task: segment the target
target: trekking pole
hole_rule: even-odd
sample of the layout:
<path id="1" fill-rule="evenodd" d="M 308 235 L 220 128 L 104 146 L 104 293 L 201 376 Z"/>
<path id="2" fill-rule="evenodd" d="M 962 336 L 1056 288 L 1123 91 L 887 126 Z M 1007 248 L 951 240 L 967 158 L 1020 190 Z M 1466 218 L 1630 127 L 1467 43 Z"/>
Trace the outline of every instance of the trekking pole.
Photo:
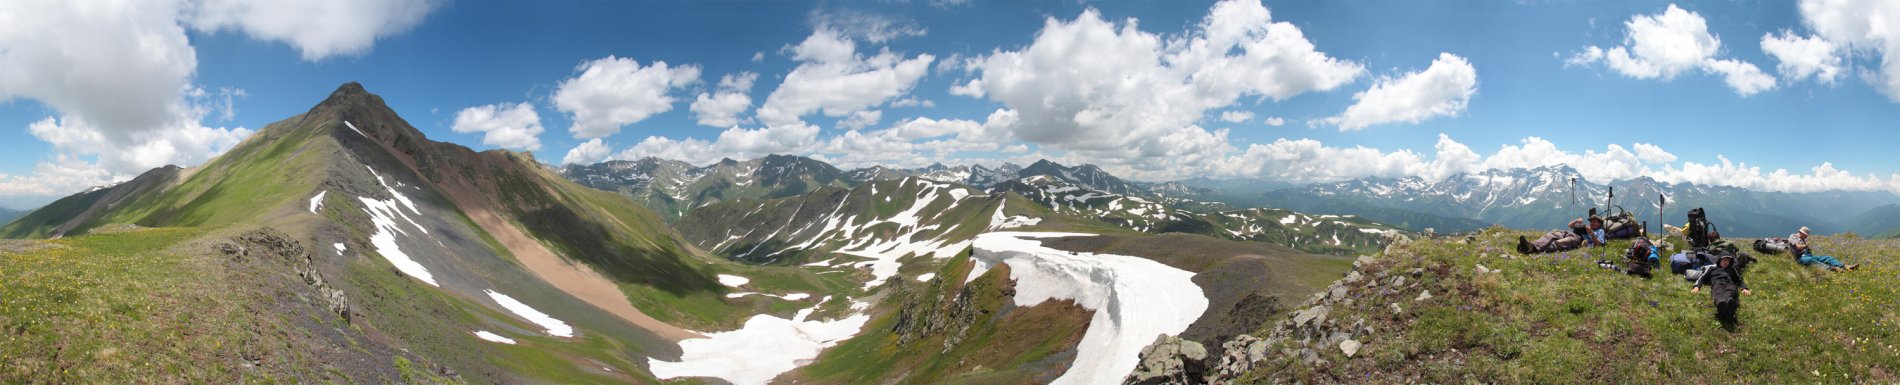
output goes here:
<path id="1" fill-rule="evenodd" d="M 1608 191 L 1608 195 L 1604 212 L 1610 215 L 1615 215 L 1609 211 L 1611 211 L 1611 207 L 1614 207 L 1613 200 L 1614 202 L 1614 187 L 1610 186 Z"/>
<path id="2" fill-rule="evenodd" d="M 1576 178 L 1571 176 L 1570 181 L 1570 191 L 1573 203 L 1573 205 L 1577 205 L 1578 203 L 1575 192 L 1576 192 Z"/>
<path id="3" fill-rule="evenodd" d="M 1658 192 L 1659 198 L 1658 211 L 1659 221 L 1659 225 L 1665 225 L 1668 223 L 1665 216 L 1664 212 L 1666 207 L 1666 195 L 1659 191 Z"/>

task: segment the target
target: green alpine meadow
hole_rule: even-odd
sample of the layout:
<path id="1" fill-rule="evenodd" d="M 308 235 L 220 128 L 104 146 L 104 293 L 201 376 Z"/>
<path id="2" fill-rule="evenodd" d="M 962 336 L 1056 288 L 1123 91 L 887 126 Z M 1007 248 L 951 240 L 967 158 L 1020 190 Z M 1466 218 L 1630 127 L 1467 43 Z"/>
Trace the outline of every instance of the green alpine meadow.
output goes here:
<path id="1" fill-rule="evenodd" d="M 1489 2 L 1441 0 L 901 1 L 15 0 L 0 2 L 0 384 L 1126 384 L 1900 384 L 1900 88 L 1900 2 L 1888 0 Z"/>

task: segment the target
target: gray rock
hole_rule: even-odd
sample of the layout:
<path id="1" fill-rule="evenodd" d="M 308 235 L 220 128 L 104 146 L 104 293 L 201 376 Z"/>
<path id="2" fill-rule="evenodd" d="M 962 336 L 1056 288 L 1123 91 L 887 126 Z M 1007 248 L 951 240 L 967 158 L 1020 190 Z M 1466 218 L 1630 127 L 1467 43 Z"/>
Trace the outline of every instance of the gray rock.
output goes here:
<path id="1" fill-rule="evenodd" d="M 1204 381 L 1208 353 L 1204 346 L 1194 341 L 1184 340 L 1174 336 L 1160 335 L 1153 343 L 1143 349 L 1139 366 L 1122 383 L 1127 384 L 1157 385 L 1162 384 L 1198 384 Z"/>
<path id="2" fill-rule="evenodd" d="M 1398 303 L 1391 303 L 1390 306 L 1391 310 L 1394 315 L 1402 314 L 1403 310 Z"/>
<path id="3" fill-rule="evenodd" d="M 1344 354 L 1348 357 L 1354 357 L 1356 354 L 1362 346 L 1362 344 L 1355 340 L 1348 339 L 1339 343 L 1339 347 Z"/>
<path id="4" fill-rule="evenodd" d="M 1332 288 L 1329 295 L 1329 300 L 1334 301 L 1339 301 L 1345 299 L 1347 294 L 1347 288 L 1342 286 Z"/>
<path id="5" fill-rule="evenodd" d="M 1348 284 L 1355 283 L 1359 282 L 1363 278 L 1359 271 L 1355 270 L 1348 273 L 1342 281 Z"/>
<path id="6" fill-rule="evenodd" d="M 1362 268 L 1369 265 L 1373 263 L 1373 257 L 1368 255 L 1369 256 L 1361 256 L 1356 259 L 1353 264 L 1355 268 Z"/>
<path id="7" fill-rule="evenodd" d="M 1303 326 L 1310 322 L 1317 324 L 1324 321 L 1325 316 L 1330 310 L 1325 306 L 1316 306 L 1295 313 L 1293 320 L 1295 328 Z"/>
<path id="8" fill-rule="evenodd" d="M 1398 287 L 1403 286 L 1406 281 L 1406 276 L 1398 276 L 1393 279 L 1393 282 L 1390 286 Z"/>
<path id="9" fill-rule="evenodd" d="M 1429 290 L 1421 292 L 1421 294 L 1415 298 L 1415 301 L 1423 301 L 1431 299 L 1433 297 Z"/>
<path id="10" fill-rule="evenodd" d="M 1482 274 L 1493 273 L 1497 272 L 1496 270 L 1492 270 L 1481 264 L 1476 264 L 1475 268 L 1478 273 Z"/>

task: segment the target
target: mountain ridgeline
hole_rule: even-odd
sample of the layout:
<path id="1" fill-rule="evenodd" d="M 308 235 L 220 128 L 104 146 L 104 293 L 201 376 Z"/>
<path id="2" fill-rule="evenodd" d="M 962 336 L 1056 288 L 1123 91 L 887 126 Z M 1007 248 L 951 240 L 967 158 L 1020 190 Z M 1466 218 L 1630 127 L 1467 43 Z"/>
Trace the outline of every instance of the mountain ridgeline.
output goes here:
<path id="1" fill-rule="evenodd" d="M 1647 199 L 1667 194 L 1671 219 L 1690 206 L 1707 207 L 1729 235 L 1778 234 L 1797 224 L 1874 233 L 1900 224 L 1900 207 L 1890 193 L 1785 194 L 1635 180 L 1604 186 L 1578 182 L 1572 204 L 1568 167 L 1479 172 L 1446 180 L 1364 179 L 1273 190 L 1261 181 L 1129 182 L 1092 165 L 873 167 L 846 171 L 815 159 L 778 155 L 699 166 L 654 158 L 554 168 L 524 153 L 476 150 L 428 139 L 362 86 L 349 82 L 304 113 L 273 123 L 203 166 L 155 168 L 130 180 L 65 197 L 0 226 L 0 313 L 0 383 L 286 382 L 385 383 L 1097 383 L 1196 380 L 1271 382 L 1456 382 L 1456 371 L 1481 374 L 1464 380 L 1554 382 L 1617 357 L 1649 356 L 1682 340 L 1707 349 L 1666 352 L 1677 358 L 1736 349 L 1717 337 L 1685 336 L 1686 298 L 1639 301 L 1625 283 L 1581 277 L 1600 270 L 1579 259 L 1512 256 L 1499 248 L 1525 232 L 1488 226 L 1495 222 L 1531 229 L 1559 226 L 1615 186 L 1620 202 L 1648 220 Z M 1856 334 L 1894 319 L 1888 307 L 1823 305 L 1819 308 L 1861 321 L 1857 327 L 1799 327 L 1778 315 L 1755 316 L 1769 341 L 1741 349 L 1797 345 L 1828 366 L 1877 382 L 1892 381 L 1890 336 Z M 1846 296 L 1891 295 L 1892 242 L 1829 237 L 1825 246 L 1868 264 Z M 1795 310 L 1841 294 L 1813 271 L 1749 279 L 1803 297 L 1765 300 L 1764 306 Z M 1643 319 L 1626 343 L 1643 351 L 1591 349 L 1598 328 L 1623 325 L 1595 315 L 1607 310 Z M 1448 232 L 1484 229 L 1458 237 L 1418 237 L 1427 226 Z M 1831 338 L 1821 344 L 1790 340 L 1814 329 Z M 1746 356 L 1718 356 L 1713 362 L 1737 368 Z M 1617 371 L 1596 378 L 1661 380 Z M 1251 195 L 1279 209 L 1226 199 Z M 1784 381 L 1808 372 L 1769 368 Z M 1660 293 L 1667 279 L 1636 286 Z M 1614 249 L 1578 250 L 1607 259 Z"/>
<path id="2" fill-rule="evenodd" d="M 563 176 L 592 187 L 619 192 L 673 218 L 692 239 L 696 228 L 733 228 L 728 223 L 745 218 L 783 222 L 786 218 L 753 218 L 783 204 L 788 214 L 812 215 L 812 195 L 845 197 L 844 191 L 854 191 L 860 199 L 875 194 L 880 183 L 921 181 L 958 186 L 967 195 L 1011 195 L 1066 217 L 1089 221 L 1093 227 L 1107 226 L 1153 234 L 1179 232 L 1237 240 L 1271 242 L 1311 252 L 1346 255 L 1378 251 L 1387 232 L 1402 229 L 1353 216 L 1301 214 L 1285 210 L 1242 208 L 1222 202 L 1193 199 L 1216 194 L 1210 190 L 1173 183 L 1147 183 L 1126 181 L 1092 165 L 1066 166 L 1045 159 L 1024 167 L 1006 163 L 997 167 L 932 165 L 909 170 L 876 166 L 842 172 L 822 161 L 796 156 L 774 155 L 747 161 L 725 160 L 698 168 L 682 162 L 650 158 L 633 161 L 612 161 L 591 165 L 572 165 L 562 168 Z M 733 245 L 699 239 L 700 246 L 718 253 Z M 719 237 L 759 237 L 764 234 L 723 234 Z M 900 189 L 887 186 L 880 191 L 897 195 Z M 905 200 L 913 198 L 899 195 L 879 198 Z M 724 253 L 730 257 L 757 255 L 741 253 Z"/>
<path id="3" fill-rule="evenodd" d="M 429 140 L 357 83 L 348 83 L 305 113 L 269 125 L 222 155 L 196 168 L 161 167 L 129 181 L 60 199 L 0 229 L 9 238 L 68 238 L 81 245 L 100 239 L 163 239 L 146 243 L 108 245 L 154 251 L 140 257 L 179 254 L 179 259 L 133 261 L 208 264 L 191 270 L 206 280 L 248 280 L 271 276 L 258 288 L 321 282 L 330 319 L 284 319 L 270 312 L 237 313 L 205 323 L 148 326 L 177 328 L 188 334 L 224 322 L 295 325 L 287 334 L 338 336 L 306 347 L 257 348 L 245 354 L 247 373 L 301 382 L 412 382 L 419 378 L 479 382 L 651 382 L 645 366 L 648 357 L 677 358 L 681 350 L 672 342 L 691 334 L 640 312 L 632 303 L 719 296 L 730 289 L 716 282 L 713 272 L 736 267 L 698 252 L 648 209 L 618 195 L 577 185 L 545 168 L 528 155 L 501 151 L 477 152 L 458 145 Z M 234 262 L 256 257 L 259 246 L 282 258 L 308 261 L 296 269 L 241 275 Z M 189 238 L 117 237 L 113 234 L 168 231 L 148 228 L 183 229 Z M 242 290 L 207 294 L 219 300 L 254 297 Z M 236 368 L 237 361 L 192 364 Z M 285 336 L 250 336 L 267 342 Z"/>
<path id="4" fill-rule="evenodd" d="M 1660 229 L 1659 221 L 1680 227 L 1689 209 L 1704 207 L 1725 236 L 1750 237 L 1784 236 L 1805 225 L 1821 233 L 1856 231 L 1871 235 L 1896 228 L 1878 220 L 1895 216 L 1874 209 L 1900 202 L 1900 197 L 1885 191 L 1856 192 L 1836 191 L 1805 193 L 1760 192 L 1740 188 L 1679 183 L 1667 184 L 1645 177 L 1600 184 L 1584 180 L 1576 170 L 1563 164 L 1529 169 L 1493 170 L 1451 176 L 1440 182 L 1418 177 L 1396 178 L 1367 178 L 1278 190 L 1265 194 L 1264 204 L 1296 210 L 1352 214 L 1392 224 L 1441 223 L 1440 231 L 1470 231 L 1473 225 L 1495 224 L 1518 229 L 1558 228 L 1571 219 L 1586 215 L 1589 209 L 1612 210 L 1609 205 L 1634 213 L 1639 220 L 1648 221 L 1653 232 Z M 1442 218 L 1468 218 L 1477 221 L 1460 224 L 1447 222 Z M 1667 196 L 1667 205 L 1658 210 L 1659 196 Z M 1607 201 L 1613 188 L 1616 200 Z M 1853 219 L 1866 213 L 1866 219 Z"/>

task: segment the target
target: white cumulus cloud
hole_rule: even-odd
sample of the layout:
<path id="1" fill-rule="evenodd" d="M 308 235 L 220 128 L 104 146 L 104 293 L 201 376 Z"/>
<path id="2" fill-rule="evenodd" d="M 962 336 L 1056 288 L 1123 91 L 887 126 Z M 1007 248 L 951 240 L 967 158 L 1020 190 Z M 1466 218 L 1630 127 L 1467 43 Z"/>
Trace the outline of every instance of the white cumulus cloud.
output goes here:
<path id="1" fill-rule="evenodd" d="M 643 66 L 633 59 L 609 56 L 604 58 L 584 62 L 576 68 L 578 75 L 562 81 L 553 94 L 554 105 L 561 111 L 571 114 L 572 125 L 569 130 L 575 137 L 583 139 L 604 137 L 618 132 L 623 126 L 635 123 L 657 114 L 671 110 L 676 100 L 671 91 L 699 82 L 700 68 L 692 65 L 670 66 L 665 61 L 657 61 Z"/>
<path id="2" fill-rule="evenodd" d="M 1812 30 L 1819 38 L 1837 46 L 1839 54 L 1878 59 L 1878 69 L 1862 77 L 1872 86 L 1893 101 L 1900 102 L 1900 2 L 1885 0 L 1802 0 L 1799 5 L 1803 23 Z"/>
<path id="3" fill-rule="evenodd" d="M 715 127 L 731 127 L 743 122 L 740 115 L 750 108 L 752 100 L 749 93 L 759 74 L 752 72 L 741 72 L 722 76 L 715 93 L 700 93 L 689 108 L 697 117 L 698 124 Z"/>
<path id="4" fill-rule="evenodd" d="M 1233 110 L 1228 111 L 1224 111 L 1218 116 L 1221 121 L 1232 123 L 1243 123 L 1253 119 L 1253 113 L 1249 111 Z"/>
<path id="5" fill-rule="evenodd" d="M 952 90 L 958 95 L 985 96 L 1019 113 L 1021 121 L 1011 132 L 1021 140 L 1059 150 L 1074 151 L 1073 156 L 1101 160 L 1107 168 L 1137 173 L 1160 173 L 1161 168 L 1196 161 L 1230 151 L 1223 132 L 1212 132 L 1193 124 L 1210 110 L 1223 108 L 1248 95 L 1281 101 L 1306 92 L 1329 91 L 1352 82 L 1364 72 L 1362 64 L 1326 56 L 1293 23 L 1272 21 L 1268 10 L 1256 0 L 1234 0 L 1217 3 L 1202 21 L 1180 36 L 1165 36 L 1141 30 L 1133 19 L 1113 23 L 1091 8 L 1072 20 L 1049 18 L 1033 42 L 1018 50 L 999 50 L 971 60 L 965 69 L 980 76 Z"/>
<path id="6" fill-rule="evenodd" d="M 886 48 L 867 55 L 858 54 L 856 41 L 844 33 L 821 25 L 811 36 L 791 49 L 794 60 L 800 62 L 766 99 L 756 112 L 757 117 L 768 125 L 797 124 L 803 116 L 816 112 L 832 117 L 845 117 L 883 104 L 904 95 L 927 73 L 934 56 L 925 53 L 907 58 Z"/>
<path id="7" fill-rule="evenodd" d="M 1769 33 L 1763 35 L 1760 45 L 1763 51 L 1780 61 L 1776 68 L 1782 77 L 1790 81 L 1798 81 L 1811 76 L 1823 84 L 1834 84 L 1844 73 L 1843 58 L 1839 55 L 1837 46 L 1823 38 L 1796 36 L 1792 31 L 1784 30 L 1779 34 Z"/>
<path id="8" fill-rule="evenodd" d="M 440 5 L 441 0 L 294 0 L 272 1 L 242 0 L 196 0 L 187 18 L 194 28 L 207 31 L 236 30 L 261 40 L 271 40 L 285 42 L 299 49 L 305 60 L 317 60 L 333 56 L 360 54 L 368 51 L 376 39 L 409 30 Z"/>
<path id="9" fill-rule="evenodd" d="M 1338 116 L 1326 119 L 1327 123 L 1338 126 L 1341 131 L 1357 130 L 1373 125 L 1398 122 L 1417 123 L 1434 117 L 1459 115 L 1467 108 L 1470 98 L 1476 93 L 1478 80 L 1475 68 L 1464 58 L 1448 53 L 1442 53 L 1426 70 L 1408 73 L 1398 78 L 1380 80 L 1368 90 L 1353 95 L 1356 102 Z"/>
<path id="10" fill-rule="evenodd" d="M 1606 49 L 1596 46 L 1589 46 L 1564 61 L 1566 66 L 1604 63 L 1611 69 L 1630 78 L 1671 80 L 1683 73 L 1697 70 L 1722 76 L 1726 84 L 1740 95 L 1747 96 L 1774 88 L 1776 80 L 1753 64 L 1733 59 L 1718 59 L 1721 48 L 1721 39 L 1709 31 L 1706 20 L 1699 14 L 1671 4 L 1659 14 L 1648 15 L 1644 14 L 1635 15 L 1625 22 L 1624 44 Z"/>
<path id="11" fill-rule="evenodd" d="M 376 39 L 412 28 L 432 7 L 432 1 L 260 1 L 107 0 L 95 1 L 17 0 L 0 7 L 0 91 L 0 102 L 31 100 L 44 104 L 57 113 L 28 125 L 27 132 L 53 146 L 49 159 L 41 161 L 30 175 L 1 175 L 0 196 L 52 196 L 125 179 L 164 164 L 195 166 L 231 147 L 253 132 L 245 128 L 206 127 L 206 118 L 227 122 L 235 117 L 236 99 L 245 95 L 241 88 L 225 86 L 212 93 L 194 82 L 197 54 L 187 35 L 188 28 L 204 32 L 235 30 L 260 40 L 285 42 L 311 60 L 366 51 Z M 286 15 L 296 15 L 296 20 L 282 19 Z"/>
<path id="12" fill-rule="evenodd" d="M 586 164 L 592 164 L 601 162 L 610 156 L 611 150 L 604 142 L 601 138 L 593 138 L 576 146 L 576 147 L 567 152 L 562 161 L 563 165 Z"/>
<path id="13" fill-rule="evenodd" d="M 483 133 L 483 143 L 517 151 L 538 151 L 541 146 L 539 136 L 544 130 L 539 115 L 530 104 L 525 102 L 514 104 L 499 104 L 485 105 L 466 108 L 458 112 L 451 129 L 459 133 Z"/>

